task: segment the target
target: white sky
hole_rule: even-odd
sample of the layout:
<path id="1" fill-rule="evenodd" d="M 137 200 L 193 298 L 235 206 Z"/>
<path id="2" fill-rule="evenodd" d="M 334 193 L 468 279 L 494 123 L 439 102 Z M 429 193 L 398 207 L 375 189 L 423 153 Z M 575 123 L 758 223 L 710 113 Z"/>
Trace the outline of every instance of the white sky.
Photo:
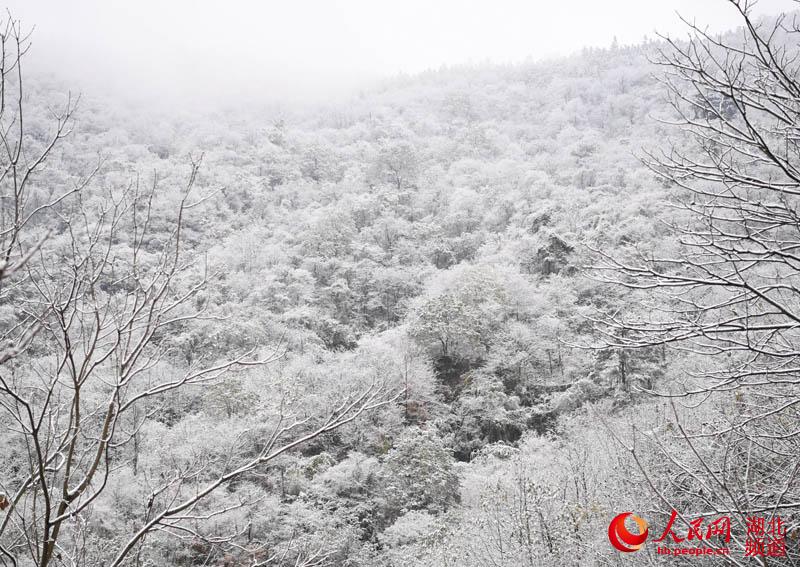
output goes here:
<path id="1" fill-rule="evenodd" d="M 737 16 L 726 0 L 242 0 L 8 0 L 8 9 L 25 26 L 35 25 L 34 46 L 28 67 L 54 72 L 82 90 L 112 90 L 152 99 L 180 101 L 237 100 L 324 100 L 380 77 L 416 72 L 445 65 L 478 62 L 512 62 L 571 53 L 585 46 L 608 46 L 615 35 L 622 44 L 636 43 L 658 31 L 674 35 L 684 32 L 676 12 L 720 32 L 738 26 Z M 763 0 L 756 6 L 759 13 L 773 14 L 797 6 L 792 0 Z"/>

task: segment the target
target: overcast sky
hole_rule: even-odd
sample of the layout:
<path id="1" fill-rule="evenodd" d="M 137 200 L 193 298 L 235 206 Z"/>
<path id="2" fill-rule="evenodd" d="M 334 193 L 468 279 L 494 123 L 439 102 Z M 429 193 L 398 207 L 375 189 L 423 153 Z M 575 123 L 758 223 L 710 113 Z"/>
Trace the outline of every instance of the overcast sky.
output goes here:
<path id="1" fill-rule="evenodd" d="M 14 17 L 28 26 L 35 25 L 34 44 L 29 67 L 54 72 L 82 89 L 110 89 L 153 99 L 186 101 L 225 100 L 302 100 L 321 101 L 381 77 L 416 72 L 445 65 L 487 61 L 512 62 L 572 53 L 584 46 L 609 46 L 615 35 L 622 44 L 635 43 L 657 31 L 674 35 L 683 32 L 676 11 L 719 32 L 739 25 L 734 10 L 721 0 L 228 0 L 13 0 L 7 4 Z M 769 14 L 795 7 L 792 0 L 761 0 L 756 11 Z"/>

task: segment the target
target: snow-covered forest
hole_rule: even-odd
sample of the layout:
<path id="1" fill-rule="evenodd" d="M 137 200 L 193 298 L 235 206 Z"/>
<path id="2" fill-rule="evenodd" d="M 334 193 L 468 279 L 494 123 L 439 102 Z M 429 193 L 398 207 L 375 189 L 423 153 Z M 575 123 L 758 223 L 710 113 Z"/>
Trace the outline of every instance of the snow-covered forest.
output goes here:
<path id="1" fill-rule="evenodd" d="M 742 9 L 741 28 L 716 37 L 687 24 L 688 41 L 653 40 L 524 64 L 453 67 L 384 81 L 341 103 L 288 108 L 274 103 L 209 111 L 161 110 L 71 91 L 64 81 L 25 71 L 26 24 L 6 17 L 3 35 L 0 159 L 0 566 L 412 566 L 507 567 L 661 564 L 800 565 L 800 257 L 800 145 L 800 86 L 797 27 L 792 14 L 758 22 Z M 650 543 L 636 553 L 621 553 L 609 544 L 609 521 L 626 510 L 648 519 L 651 539 L 660 535 L 673 509 L 680 513 L 675 529 L 686 537 L 692 518 L 731 516 L 730 556 L 662 557 Z M 783 518 L 787 551 L 782 556 L 746 555 L 745 524 L 754 515 Z"/>

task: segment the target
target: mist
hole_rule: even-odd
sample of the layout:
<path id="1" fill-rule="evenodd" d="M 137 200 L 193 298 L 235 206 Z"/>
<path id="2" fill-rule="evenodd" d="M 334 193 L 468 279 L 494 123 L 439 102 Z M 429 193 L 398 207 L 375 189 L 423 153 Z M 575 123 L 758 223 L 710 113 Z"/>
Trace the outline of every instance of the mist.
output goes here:
<path id="1" fill-rule="evenodd" d="M 370 1 L 13 0 L 0 43 L 0 567 L 415 567 L 800 566 L 800 0 L 512 0 Z"/>
<path id="2" fill-rule="evenodd" d="M 638 0 L 537 2 L 515 0 L 502 3 L 502 10 L 494 2 L 446 0 L 434 3 L 412 0 L 405 2 L 381 3 L 357 0 L 279 2 L 180 0 L 166 3 L 149 0 L 134 2 L 90 0 L 74 2 L 14 0 L 7 6 L 13 17 L 34 30 L 33 47 L 27 64 L 29 71 L 53 75 L 75 90 L 152 103 L 187 106 L 245 102 L 318 103 L 343 98 L 382 79 L 436 68 L 484 63 L 510 63 L 567 55 L 588 46 L 607 47 L 615 39 L 621 44 L 634 44 L 657 33 L 673 35 L 687 32 L 678 14 L 720 32 L 737 26 L 736 10 L 722 2 L 681 0 L 642 2 Z M 769 14 L 794 7 L 788 0 L 771 0 L 758 3 L 756 14 Z"/>

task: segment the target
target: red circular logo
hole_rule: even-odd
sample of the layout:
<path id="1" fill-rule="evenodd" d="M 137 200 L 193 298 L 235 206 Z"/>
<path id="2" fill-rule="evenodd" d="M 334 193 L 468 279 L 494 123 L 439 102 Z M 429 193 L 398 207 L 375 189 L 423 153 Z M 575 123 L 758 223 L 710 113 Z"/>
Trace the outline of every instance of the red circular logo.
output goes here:
<path id="1" fill-rule="evenodd" d="M 609 525 L 608 532 L 609 542 L 618 550 L 624 552 L 634 552 L 641 548 L 646 540 L 648 535 L 648 525 L 646 521 L 630 512 L 624 512 L 614 517 Z M 636 534 L 631 533 L 625 526 L 625 521 L 629 516 L 637 525 L 640 533 Z"/>

